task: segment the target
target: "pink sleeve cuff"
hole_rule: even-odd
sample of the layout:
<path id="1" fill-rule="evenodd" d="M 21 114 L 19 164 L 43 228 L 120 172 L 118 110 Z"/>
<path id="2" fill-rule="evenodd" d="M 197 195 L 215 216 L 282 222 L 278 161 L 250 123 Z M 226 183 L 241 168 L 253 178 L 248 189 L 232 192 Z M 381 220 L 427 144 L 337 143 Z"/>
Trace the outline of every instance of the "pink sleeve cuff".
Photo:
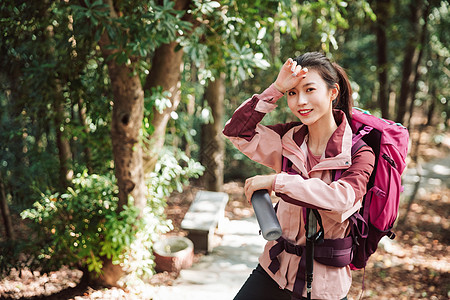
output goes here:
<path id="1" fill-rule="evenodd" d="M 284 96 L 284 94 L 280 92 L 275 88 L 274 84 L 271 84 L 268 88 L 261 93 L 258 98 L 261 100 L 271 103 L 276 103 L 277 100 Z"/>
<path id="2" fill-rule="evenodd" d="M 272 191 L 275 192 L 275 185 L 277 177 L 277 175 L 275 175 L 275 177 L 272 183 Z"/>
<path id="3" fill-rule="evenodd" d="M 276 101 L 285 95 L 279 91 L 275 88 L 274 84 L 273 83 L 258 96 L 259 100 L 267 101 L 268 102 L 273 103 L 278 102 Z"/>
<path id="4" fill-rule="evenodd" d="M 284 94 L 278 91 L 274 86 L 274 84 L 271 84 L 265 91 L 258 96 L 259 101 L 258 102 L 255 108 L 256 111 L 263 113 L 267 113 L 271 111 L 277 107 L 276 103 L 278 99 L 280 99 Z"/>
<path id="5" fill-rule="evenodd" d="M 273 190 L 277 192 L 283 193 L 287 192 L 286 187 L 286 186 L 290 184 L 286 184 L 286 182 L 292 180 L 292 175 L 290 175 L 286 173 L 279 173 L 275 178 L 273 187 L 274 189 Z M 305 180 L 299 175 L 294 177 L 296 182 L 297 180 L 297 184 Z"/>

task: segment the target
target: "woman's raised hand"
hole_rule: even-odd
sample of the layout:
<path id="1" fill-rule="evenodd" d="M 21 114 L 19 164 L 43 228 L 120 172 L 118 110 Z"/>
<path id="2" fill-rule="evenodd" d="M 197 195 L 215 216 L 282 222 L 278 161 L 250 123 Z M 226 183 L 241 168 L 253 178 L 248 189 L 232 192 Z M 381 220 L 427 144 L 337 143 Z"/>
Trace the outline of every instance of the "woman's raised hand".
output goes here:
<path id="1" fill-rule="evenodd" d="M 291 58 L 289 58 L 284 64 L 281 69 L 274 84 L 275 88 L 280 92 L 284 93 L 299 84 L 299 83 L 305 76 L 308 71 L 308 68 L 302 68 L 302 66 L 298 65 L 296 61 Z"/>

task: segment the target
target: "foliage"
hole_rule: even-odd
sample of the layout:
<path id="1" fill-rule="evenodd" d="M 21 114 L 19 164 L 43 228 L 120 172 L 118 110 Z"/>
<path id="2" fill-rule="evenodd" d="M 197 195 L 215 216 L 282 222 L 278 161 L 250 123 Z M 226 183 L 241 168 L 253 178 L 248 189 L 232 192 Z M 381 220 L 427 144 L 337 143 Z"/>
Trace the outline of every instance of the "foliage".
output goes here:
<path id="1" fill-rule="evenodd" d="M 83 172 L 87 164 L 92 163 L 94 172 L 101 174 L 110 170 L 111 148 L 108 137 L 110 105 L 108 99 L 111 93 L 106 76 L 105 64 L 102 58 L 97 59 L 90 34 L 75 40 L 73 20 L 70 16 L 70 8 L 65 1 L 33 2 L 2 1 L 0 5 L 1 17 L 1 34 L 4 38 L 0 40 L 1 85 L 0 102 L 2 103 L 0 152 L 5 177 L 13 200 L 13 207 L 20 211 L 23 207 L 29 207 L 40 197 L 36 190 L 58 190 L 58 146 L 55 138 L 58 131 L 62 132 L 63 138 L 72 139 L 74 163 L 68 166 L 76 172 Z M 61 116 L 63 123 L 57 125 L 55 104 L 60 102 L 63 109 Z M 86 110 L 86 124 L 78 117 L 81 110 Z M 91 149 L 92 157 L 88 158 L 82 151 L 87 148 Z"/>
<path id="2" fill-rule="evenodd" d="M 131 261 L 129 253 L 133 239 L 138 238 L 140 247 L 145 246 L 150 259 L 141 267 L 151 270 L 152 258 L 148 250 L 159 233 L 168 228 L 169 224 L 164 218 L 165 198 L 174 188 L 178 189 L 188 181 L 189 176 L 198 176 L 201 166 L 184 156 L 163 155 L 169 163 L 159 168 L 161 179 L 157 173 L 149 175 L 151 200 L 136 223 L 137 210 L 131 203 L 119 212 L 117 208 L 117 189 L 111 176 L 94 174 L 110 174 L 113 167 L 110 136 L 112 93 L 105 60 L 96 45 L 105 29 L 114 42 L 109 47 L 113 54 L 109 59 L 114 59 L 119 63 L 140 60 L 136 70 L 145 74 L 149 67 L 147 60 L 160 44 L 183 38 L 182 31 L 190 28 L 190 24 L 180 20 L 185 11 L 173 10 L 174 1 L 165 1 L 159 6 L 152 0 L 137 6 L 128 2 L 118 2 L 121 15 L 110 18 L 108 6 L 101 1 L 71 1 L 20 3 L 4 0 L 0 5 L 1 19 L 1 49 L 0 140 L 1 171 L 7 183 L 7 191 L 13 207 L 20 211 L 24 208 L 23 216 L 33 220 L 33 231 L 38 233 L 37 240 L 28 244 L 23 241 L 16 245 L 5 243 L 15 253 L 27 253 L 32 256 L 23 264 L 35 267 L 41 264 L 43 269 L 53 269 L 63 264 L 80 264 L 97 273 L 101 267 L 101 256 L 109 257 L 115 262 Z M 67 190 L 56 193 L 58 178 L 58 149 L 56 143 L 56 133 L 59 129 L 70 142 L 74 161 L 70 168 L 83 175 L 75 179 Z M 154 105 L 163 110 L 165 104 L 158 95 L 166 96 L 167 92 L 154 93 L 147 105 L 149 112 Z M 54 107 L 55 99 L 63 103 L 64 124 L 56 124 Z M 89 163 L 93 174 L 86 174 Z M 41 190 L 53 191 L 41 196 Z M 6 264 L 6 260 L 2 259 L 2 269 Z M 146 119 L 143 126 L 149 127 Z M 91 151 L 87 157 L 86 149 Z"/>
<path id="3" fill-rule="evenodd" d="M 288 1 L 287 5 L 282 5 L 279 10 L 280 20 L 278 25 L 281 33 L 289 36 L 294 41 L 290 44 L 295 47 L 294 52 L 300 53 L 313 50 L 329 53 L 335 50 L 339 49 L 338 39 L 340 30 L 346 30 L 350 28 L 351 16 L 348 10 L 354 10 L 356 14 L 356 19 L 368 19 L 375 20 L 376 17 L 367 1 L 354 1 L 350 4 L 345 1 L 315 1 L 298 4 L 293 1 Z"/>
<path id="4" fill-rule="evenodd" d="M 448 121 L 450 118 L 450 90 L 449 86 L 450 70 L 450 35 L 447 29 L 450 24 L 450 5 L 448 1 L 442 1 L 435 7 L 433 7 L 429 16 L 428 30 L 430 31 L 430 43 L 428 44 L 427 59 L 425 64 L 420 70 L 424 78 L 419 83 L 420 98 L 415 102 L 421 106 L 428 98 L 429 91 L 434 91 L 437 93 L 432 96 L 436 102 L 437 111 L 440 112 L 440 117 L 446 120 L 444 124 L 447 129 L 450 125 Z"/>
<path id="5" fill-rule="evenodd" d="M 163 149 L 154 171 L 147 178 L 146 183 L 149 188 L 149 196 L 147 206 L 142 210 L 141 215 L 142 225 L 137 232 L 134 240 L 129 249 L 128 255 L 125 256 L 122 262 L 125 270 L 130 274 L 123 279 L 129 284 L 132 281 L 139 281 L 150 277 L 154 272 L 153 266 L 154 262 L 152 252 L 148 250 L 152 248 L 153 242 L 157 240 L 162 232 L 172 229 L 171 221 L 165 219 L 164 210 L 166 206 L 166 198 L 175 190 L 181 192 L 183 187 L 188 184 L 190 178 L 198 178 L 202 173 L 204 169 L 199 163 L 194 160 L 189 158 L 181 150 L 175 151 L 169 147 Z"/>
<path id="6" fill-rule="evenodd" d="M 175 150 L 167 147 L 161 151 L 160 158 L 154 170 L 150 175 L 148 179 L 148 183 L 151 188 L 150 191 L 150 195 L 151 201 L 156 201 L 156 199 L 163 199 L 171 194 L 175 190 L 181 192 L 184 185 L 188 184 L 190 178 L 196 178 L 203 173 L 204 167 L 194 160 L 190 158 L 181 150 Z"/>
<path id="7" fill-rule="evenodd" d="M 262 48 L 258 46 L 261 42 L 260 40 L 265 31 L 260 31 L 262 26 L 254 27 L 256 19 L 263 18 L 260 11 L 248 7 L 247 3 L 243 1 L 232 1 L 231 0 L 218 2 L 214 1 L 194 1 L 196 7 L 193 9 L 192 14 L 197 16 L 199 24 L 194 30 L 195 34 L 191 36 L 191 40 L 187 43 L 185 48 L 187 54 L 190 59 L 197 67 L 201 67 L 207 71 L 207 78 L 216 76 L 220 73 L 226 73 L 229 80 L 244 80 L 253 76 L 252 70 L 256 68 L 266 69 L 269 65 L 267 61 L 263 57 Z M 243 16 L 243 11 L 247 12 L 245 18 Z M 271 1 L 261 1 L 266 3 Z"/>
<path id="8" fill-rule="evenodd" d="M 127 1 L 121 1 L 113 8 L 121 14 L 111 16 L 110 13 L 109 5 L 100 0 L 94 1 L 85 0 L 79 5 L 70 5 L 73 12 L 76 27 L 83 34 L 90 30 L 94 29 L 95 40 L 98 41 L 105 30 L 112 43 L 106 47 L 113 52 L 110 59 L 115 59 L 118 64 L 128 64 L 141 58 L 145 58 L 155 50 L 159 45 L 171 42 L 179 38 L 183 38 L 183 31 L 189 30 L 192 24 L 181 19 L 186 11 L 178 11 L 174 9 L 175 1 L 164 0 L 161 6 L 156 1 L 148 0 L 137 4 Z"/>
<path id="9" fill-rule="evenodd" d="M 245 181 L 245 179 L 254 176 L 262 174 L 266 174 L 272 172 L 272 170 L 264 165 L 258 164 L 253 161 L 237 149 L 229 142 L 227 140 L 225 149 L 226 153 L 224 158 L 225 174 L 224 181 Z"/>
<path id="10" fill-rule="evenodd" d="M 147 181 L 149 188 L 149 203 L 141 212 L 134 206 L 131 196 L 128 205 L 123 206 L 122 210 L 118 210 L 118 189 L 113 175 L 88 175 L 86 172 L 77 176 L 65 193 L 42 194 L 41 199 L 35 202 L 32 208 L 22 211 L 21 217 L 32 220 L 30 231 L 38 233 L 33 237 L 34 246 L 23 250 L 30 258 L 26 264 L 30 267 L 40 267 L 44 272 L 57 269 L 63 265 L 85 268 L 100 275 L 104 257 L 111 259 L 114 264 L 124 264 L 126 270 L 139 277 L 144 278 L 153 274 L 153 256 L 151 249 L 154 241 L 164 232 L 172 228 L 170 221 L 164 219 L 165 199 L 175 190 L 182 191 L 183 186 L 187 184 L 190 178 L 200 176 L 204 168 L 198 163 L 188 158 L 181 150 L 174 154 L 170 149 L 166 149 L 161 156 L 154 172 L 150 174 Z M 24 262 L 19 261 L 11 262 L 14 258 L 2 257 L 2 266 L 3 272 Z"/>
<path id="11" fill-rule="evenodd" d="M 118 189 L 114 182 L 113 176 L 100 176 L 95 174 L 91 175 L 85 174 L 79 174 L 72 182 L 73 186 L 68 188 L 64 194 L 43 194 L 41 200 L 34 203 L 33 208 L 25 210 L 21 213 L 21 217 L 33 220 L 32 227 L 37 234 L 37 239 L 43 243 L 40 252 L 37 257 L 43 268 L 58 268 L 63 265 L 86 267 L 90 271 L 101 272 L 103 255 L 117 263 L 122 260 L 131 244 L 138 229 L 142 227 L 142 220 L 136 220 L 139 212 L 132 204 L 132 199 L 130 199 L 128 206 L 124 206 L 122 211 L 118 211 Z"/>

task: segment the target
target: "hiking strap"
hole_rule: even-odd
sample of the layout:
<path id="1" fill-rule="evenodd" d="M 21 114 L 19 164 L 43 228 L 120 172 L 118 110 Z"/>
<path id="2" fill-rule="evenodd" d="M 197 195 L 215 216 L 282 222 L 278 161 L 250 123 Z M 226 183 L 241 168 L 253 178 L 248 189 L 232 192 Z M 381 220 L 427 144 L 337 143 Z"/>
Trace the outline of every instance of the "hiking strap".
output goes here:
<path id="1" fill-rule="evenodd" d="M 355 242 L 358 246 L 357 235 L 363 238 L 367 237 L 369 228 L 366 220 L 368 220 L 371 200 L 373 193 L 375 193 L 380 197 L 385 197 L 385 192 L 374 185 L 366 194 L 363 202 L 364 206 L 362 210 L 363 212 L 363 216 L 358 212 L 354 213 L 349 219 L 356 226 L 351 226 L 351 235 Z M 351 156 L 353 157 L 363 146 L 368 145 L 361 139 L 366 135 L 370 133 L 374 128 L 370 126 L 364 126 L 364 129 L 359 130 L 358 134 L 353 135 L 352 141 Z M 337 181 L 345 170 L 339 169 L 334 171 L 333 180 Z"/>
<path id="2" fill-rule="evenodd" d="M 316 243 L 318 244 L 322 242 L 324 237 L 324 231 L 322 222 L 321 217 L 319 213 L 316 209 L 306 208 L 305 230 L 306 234 L 306 254 L 305 252 L 306 260 L 306 277 L 307 295 L 307 299 L 310 300 L 311 298 L 313 275 L 314 248 Z M 317 231 L 317 223 L 319 223 L 319 231 Z"/>
<path id="3" fill-rule="evenodd" d="M 305 246 L 295 245 L 289 242 L 282 237 L 280 237 L 277 242 L 269 251 L 269 255 L 271 260 L 272 260 L 268 268 L 274 274 L 278 271 L 280 267 L 280 263 L 277 257 L 280 254 L 284 251 L 291 254 L 294 254 L 301 257 L 298 268 L 294 285 L 292 297 L 293 300 L 298 300 L 302 299 L 302 295 L 303 289 L 305 285 L 306 275 L 305 271 L 306 269 L 306 260 L 305 255 L 301 255 L 305 252 Z"/>
<path id="4" fill-rule="evenodd" d="M 360 212 L 356 212 L 348 218 L 353 224 L 355 226 L 351 226 L 351 235 L 354 239 L 356 244 L 359 245 L 357 238 L 358 236 L 363 239 L 367 238 L 369 230 L 369 226 L 368 224 L 370 207 L 372 199 L 374 194 L 379 197 L 386 197 L 386 193 L 374 185 L 366 194 L 364 198 L 362 212 L 363 215 L 360 214 Z M 391 238 L 391 236 L 395 237 L 395 234 L 390 231 L 386 235 Z"/>
<path id="5" fill-rule="evenodd" d="M 298 268 L 294 284 L 292 300 L 302 299 L 302 293 L 306 283 L 306 255 L 302 255 L 306 252 L 306 246 L 296 245 L 288 241 L 285 238 L 281 237 L 276 240 L 276 244 L 269 249 L 269 255 L 271 262 L 268 268 L 274 275 L 280 268 L 280 263 L 278 256 L 284 251 L 301 257 Z M 349 236 L 342 239 L 326 239 L 321 243 L 315 245 L 314 252 L 314 259 L 318 262 L 325 265 L 337 267 L 343 267 L 350 264 L 352 257 L 353 238 Z"/>

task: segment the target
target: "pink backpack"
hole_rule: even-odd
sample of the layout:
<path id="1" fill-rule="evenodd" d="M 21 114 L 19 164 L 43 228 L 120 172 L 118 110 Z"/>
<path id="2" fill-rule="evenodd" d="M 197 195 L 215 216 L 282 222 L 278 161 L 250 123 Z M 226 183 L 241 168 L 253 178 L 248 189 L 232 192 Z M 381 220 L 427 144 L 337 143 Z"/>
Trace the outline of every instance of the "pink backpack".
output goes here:
<path id="1" fill-rule="evenodd" d="M 408 150 L 409 133 L 407 129 L 400 124 L 373 116 L 368 112 L 354 107 L 351 127 L 355 134 L 353 138 L 352 154 L 365 144 L 371 147 L 375 154 L 375 166 L 367 187 L 367 192 L 363 200 L 362 208 L 350 218 L 353 223 L 352 234 L 355 242 L 351 264 L 352 268 L 357 269 L 364 268 L 369 257 L 376 251 L 380 239 L 384 236 L 394 239 L 395 235 L 391 230 L 398 215 L 400 193 L 404 190 L 401 184 L 401 176 L 406 166 L 406 158 Z M 335 180 L 339 179 L 340 173 L 336 171 Z"/>

